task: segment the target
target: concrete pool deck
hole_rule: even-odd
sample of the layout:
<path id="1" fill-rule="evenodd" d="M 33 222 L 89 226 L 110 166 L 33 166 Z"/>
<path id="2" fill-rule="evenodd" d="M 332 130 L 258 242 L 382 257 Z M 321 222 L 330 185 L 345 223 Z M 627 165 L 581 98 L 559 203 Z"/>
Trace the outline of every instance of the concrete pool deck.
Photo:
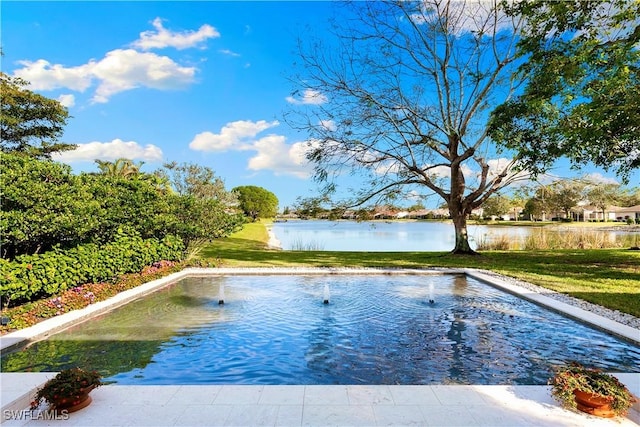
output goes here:
<path id="1" fill-rule="evenodd" d="M 55 374 L 4 373 L 2 379 L 3 427 L 70 426 L 351 426 L 542 426 L 624 427 L 639 426 L 640 413 L 633 409 L 626 418 L 604 419 L 563 409 L 551 398 L 548 386 L 441 386 L 265 386 L 238 385 L 140 386 L 106 385 L 91 392 L 93 403 L 85 409 L 54 419 L 39 411 L 20 410 L 28 407 L 29 397 L 33 395 L 32 385 Z M 620 378 L 638 395 L 640 384 L 640 374 L 621 374 Z M 22 403 L 5 410 L 10 390 L 15 396 L 18 389 L 31 391 L 22 396 Z"/>
<path id="2" fill-rule="evenodd" d="M 42 426 L 46 425 L 91 426 L 255 426 L 260 425 L 283 426 L 378 426 L 382 425 L 463 426 L 640 426 L 639 403 L 627 418 L 602 419 L 562 409 L 551 397 L 548 386 L 457 385 L 405 386 L 319 386 L 315 385 L 285 386 L 261 386 L 239 385 L 140 386 L 110 385 L 101 387 L 92 393 L 93 404 L 77 413 L 69 414 L 69 419 L 51 419 L 42 413 L 25 410 L 36 387 L 55 374 L 51 373 L 0 373 L 3 426 Z M 473 269 L 427 270 L 262 268 L 258 269 L 188 269 L 124 292 L 106 301 L 44 321 L 35 326 L 0 337 L 0 347 L 5 351 L 29 341 L 41 339 L 69 326 L 127 303 L 187 276 L 247 274 L 466 274 L 505 290 L 631 341 L 640 344 L 640 330 L 550 298 L 543 293 L 519 287 L 497 277 Z M 617 374 L 636 396 L 640 395 L 640 373 Z"/>

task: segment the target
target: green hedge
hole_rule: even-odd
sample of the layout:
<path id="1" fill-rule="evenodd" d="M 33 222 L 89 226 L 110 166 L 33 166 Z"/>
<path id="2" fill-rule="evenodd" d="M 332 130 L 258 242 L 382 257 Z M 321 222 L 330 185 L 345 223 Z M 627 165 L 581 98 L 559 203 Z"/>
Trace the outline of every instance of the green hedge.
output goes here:
<path id="1" fill-rule="evenodd" d="M 13 262 L 0 258 L 0 295 L 3 306 L 26 302 L 51 295 L 87 283 L 95 283 L 114 280 L 119 276 L 126 273 L 139 272 L 145 267 L 157 261 L 166 260 L 176 261 L 182 259 L 184 248 L 182 240 L 174 236 L 168 236 L 161 240 L 153 238 L 143 239 L 136 233 L 119 231 L 115 241 L 105 245 L 87 244 L 63 251 L 58 249 L 41 254 L 17 256 Z"/>

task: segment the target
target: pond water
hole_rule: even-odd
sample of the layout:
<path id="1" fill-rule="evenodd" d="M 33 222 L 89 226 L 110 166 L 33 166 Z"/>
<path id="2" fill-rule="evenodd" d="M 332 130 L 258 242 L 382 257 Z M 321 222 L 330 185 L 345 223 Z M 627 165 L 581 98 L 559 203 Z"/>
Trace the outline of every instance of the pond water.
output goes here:
<path id="1" fill-rule="evenodd" d="M 573 360 L 614 372 L 638 372 L 640 368 L 640 348 L 547 310 L 464 275 L 341 275 L 314 276 L 291 275 L 192 277 L 23 349 L 2 356 L 2 372 L 53 371 L 75 366 L 99 370 L 108 381 L 126 384 L 545 384 L 554 366 Z M 218 304 L 223 288 L 224 304 Z"/>
<path id="2" fill-rule="evenodd" d="M 455 245 L 455 235 L 453 223 L 448 222 L 426 221 L 370 221 L 358 222 L 354 221 L 297 220 L 277 223 L 272 224 L 271 231 L 279 243 L 279 247 L 285 250 L 365 251 L 389 251 L 393 252 L 432 251 L 451 251 Z M 477 249 L 479 242 L 505 237 L 517 244 L 533 233 L 540 233 L 543 229 L 546 236 L 561 235 L 572 232 L 565 228 L 547 228 L 524 226 L 503 226 L 469 225 L 468 232 L 471 248 Z M 630 234 L 617 231 L 602 231 L 590 229 L 578 229 L 578 232 L 595 235 L 602 240 L 616 241 L 616 239 L 628 238 Z"/>

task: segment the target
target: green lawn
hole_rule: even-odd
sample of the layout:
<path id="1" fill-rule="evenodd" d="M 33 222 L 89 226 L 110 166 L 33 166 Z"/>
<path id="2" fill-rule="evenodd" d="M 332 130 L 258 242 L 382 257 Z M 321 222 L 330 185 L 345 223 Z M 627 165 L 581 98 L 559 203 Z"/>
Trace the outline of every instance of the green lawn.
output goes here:
<path id="1" fill-rule="evenodd" d="M 267 249 L 268 234 L 264 223 L 253 223 L 245 226 L 243 230 L 227 238 L 218 240 L 204 248 L 200 255 L 202 258 L 215 259 L 223 266 L 232 267 L 300 267 L 305 266 L 328 267 L 380 267 L 403 268 L 456 267 L 480 268 L 490 270 L 580 298 L 603 306 L 640 317 L 640 252 L 622 249 L 531 251 L 487 251 L 478 256 L 455 256 L 442 252 L 340 252 L 318 251 L 286 251 Z"/>

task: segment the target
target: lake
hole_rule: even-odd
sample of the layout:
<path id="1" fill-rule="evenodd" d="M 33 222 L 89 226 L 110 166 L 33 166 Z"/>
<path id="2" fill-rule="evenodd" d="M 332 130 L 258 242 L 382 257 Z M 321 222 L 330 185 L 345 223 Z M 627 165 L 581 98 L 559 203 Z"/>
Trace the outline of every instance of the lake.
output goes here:
<path id="1" fill-rule="evenodd" d="M 285 250 L 363 251 L 400 251 L 404 252 L 423 251 L 451 251 L 455 245 L 454 225 L 449 222 L 425 221 L 371 221 L 367 222 L 314 220 L 295 220 L 284 222 L 276 222 L 271 227 L 271 233 L 278 242 L 277 246 Z M 567 228 L 554 227 L 468 225 L 468 231 L 471 248 L 476 249 L 479 243 L 505 237 L 513 241 L 523 241 L 532 233 L 554 233 L 562 235 L 568 233 Z M 574 232 L 597 235 L 599 239 L 613 241 L 632 235 L 618 231 L 605 231 L 589 229 L 578 229 Z"/>

